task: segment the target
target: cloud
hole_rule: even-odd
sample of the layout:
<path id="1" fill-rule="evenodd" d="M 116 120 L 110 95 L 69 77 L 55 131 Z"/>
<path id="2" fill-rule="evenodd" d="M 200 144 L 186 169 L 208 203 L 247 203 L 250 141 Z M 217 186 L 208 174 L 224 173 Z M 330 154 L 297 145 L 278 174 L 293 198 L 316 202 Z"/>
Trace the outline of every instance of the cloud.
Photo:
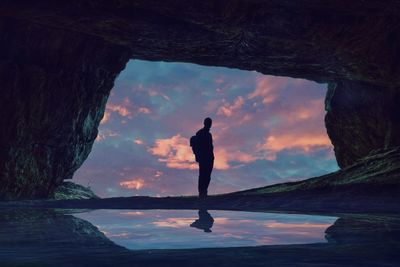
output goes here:
<path id="1" fill-rule="evenodd" d="M 100 122 L 100 124 L 104 124 L 108 122 L 110 117 L 110 113 L 109 111 L 105 111 L 102 119 Z"/>
<path id="2" fill-rule="evenodd" d="M 215 159 L 214 166 L 216 169 L 223 170 L 227 170 L 231 168 L 232 168 L 230 162 L 249 163 L 254 161 L 258 158 L 254 155 L 237 150 L 229 150 L 225 148 L 217 148 L 215 152 Z"/>
<path id="3" fill-rule="evenodd" d="M 135 106 L 128 97 L 124 97 L 122 101 L 123 102 L 121 102 L 117 104 L 110 101 L 107 103 L 105 113 L 101 123 L 102 124 L 109 122 L 112 113 L 115 113 L 122 117 L 127 119 L 132 120 L 134 115 L 137 114 L 150 114 L 152 113 L 150 108 L 143 106 Z M 122 125 L 127 123 L 126 119 L 121 121 Z"/>
<path id="4" fill-rule="evenodd" d="M 98 142 L 103 141 L 111 137 L 116 137 L 120 136 L 120 134 L 115 132 L 111 130 L 100 130 L 95 140 L 96 141 Z"/>
<path id="5" fill-rule="evenodd" d="M 138 138 L 134 140 L 134 143 L 138 145 L 140 145 L 144 144 L 143 140 Z"/>
<path id="6" fill-rule="evenodd" d="M 274 152 L 278 152 L 287 149 L 299 149 L 306 153 L 308 153 L 315 148 L 322 147 L 327 147 L 327 148 L 331 146 L 331 142 L 327 136 L 320 133 L 288 133 L 274 136 L 276 135 L 271 135 L 267 137 L 265 141 L 260 147 L 266 150 Z"/>
<path id="7" fill-rule="evenodd" d="M 123 117 L 132 118 L 132 113 L 129 109 L 130 106 L 132 105 L 131 102 L 128 97 L 126 97 L 122 100 L 124 101 L 120 104 L 114 104 L 110 102 L 106 105 L 106 111 L 111 112 L 115 112 L 119 114 L 119 115 Z"/>
<path id="8" fill-rule="evenodd" d="M 165 218 L 164 220 L 160 221 L 155 221 L 150 224 L 152 224 L 158 227 L 175 228 L 186 228 L 196 219 L 198 219 L 194 217 L 182 218 L 175 217 L 177 218 Z"/>
<path id="9" fill-rule="evenodd" d="M 140 211 L 127 211 L 125 212 L 121 212 L 118 214 L 123 215 L 132 216 L 136 216 L 143 217 L 141 216 L 145 215 L 145 213 Z"/>
<path id="10" fill-rule="evenodd" d="M 144 179 L 140 178 L 135 178 L 130 180 L 124 181 L 122 181 L 118 184 L 122 187 L 129 189 L 133 189 L 138 190 L 143 188 L 145 184 L 145 183 Z"/>
<path id="11" fill-rule="evenodd" d="M 308 229 L 320 229 L 324 230 L 328 228 L 328 227 L 332 225 L 332 223 L 312 223 L 306 222 L 302 223 L 282 222 L 274 221 L 270 221 L 266 223 L 263 225 L 267 228 L 276 228 L 294 230 L 298 231 Z"/>
<path id="12" fill-rule="evenodd" d="M 233 102 L 232 104 L 227 103 L 223 106 L 218 109 L 217 114 L 218 115 L 224 115 L 227 117 L 231 117 L 234 113 L 234 112 L 242 107 L 245 101 L 243 97 L 242 96 L 238 96 Z"/>
<path id="13" fill-rule="evenodd" d="M 179 134 L 165 139 L 157 139 L 153 147 L 148 148 L 148 150 L 152 155 L 159 156 L 158 161 L 165 163 L 167 167 L 177 169 L 189 169 L 191 170 L 198 169 L 198 165 L 195 161 L 194 155 L 190 146 L 189 145 L 189 140 L 183 137 Z M 215 155 L 214 168 L 220 170 L 226 170 L 232 167 L 229 162 L 236 161 L 234 162 L 248 163 L 256 160 L 258 158 L 250 154 L 236 150 L 228 150 L 222 147 L 220 147 L 214 150 Z"/>
<path id="14" fill-rule="evenodd" d="M 171 101 L 170 97 L 165 94 L 160 92 L 154 88 L 150 88 L 149 90 L 148 88 L 148 92 L 149 96 L 153 97 L 156 96 L 160 96 L 166 100 L 167 101 Z"/>
<path id="15" fill-rule="evenodd" d="M 158 161 L 165 163 L 167 167 L 171 168 L 180 169 L 197 169 L 197 165 L 195 161 L 194 155 L 189 144 L 189 139 L 182 137 L 179 133 L 170 138 L 162 139 L 157 139 L 153 147 L 148 148 L 148 153 L 149 151 L 152 155 L 159 156 Z"/>
<path id="16" fill-rule="evenodd" d="M 265 76 L 261 77 L 256 78 L 256 87 L 253 92 L 247 95 L 248 99 L 261 98 L 263 103 L 267 105 L 274 102 L 279 96 L 279 92 L 283 87 L 287 85 L 287 78 L 271 76 Z"/>
<path id="17" fill-rule="evenodd" d="M 149 108 L 145 107 L 139 107 L 138 110 L 139 113 L 150 114 L 151 112 L 151 110 Z"/>

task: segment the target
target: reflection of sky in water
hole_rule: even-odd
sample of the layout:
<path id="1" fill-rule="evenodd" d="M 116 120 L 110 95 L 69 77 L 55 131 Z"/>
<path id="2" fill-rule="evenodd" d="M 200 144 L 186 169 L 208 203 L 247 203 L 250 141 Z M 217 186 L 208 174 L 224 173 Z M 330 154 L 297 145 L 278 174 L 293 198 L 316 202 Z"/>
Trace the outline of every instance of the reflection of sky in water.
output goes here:
<path id="1" fill-rule="evenodd" d="M 132 249 L 198 248 L 213 247 L 230 247 L 285 244 L 299 244 L 325 242 L 324 231 L 338 219 L 334 217 L 307 215 L 263 213 L 256 212 L 218 211 L 213 210 L 209 211 L 214 220 L 210 234 L 189 225 L 198 219 L 198 210 L 97 210 L 91 212 L 73 215 L 92 223 L 110 239 L 120 245 Z"/>

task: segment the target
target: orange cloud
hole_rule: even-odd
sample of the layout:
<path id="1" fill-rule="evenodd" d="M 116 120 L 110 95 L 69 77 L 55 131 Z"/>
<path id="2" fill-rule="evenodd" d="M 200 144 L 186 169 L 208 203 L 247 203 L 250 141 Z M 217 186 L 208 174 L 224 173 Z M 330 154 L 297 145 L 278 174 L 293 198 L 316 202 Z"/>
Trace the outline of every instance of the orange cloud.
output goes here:
<path id="1" fill-rule="evenodd" d="M 167 167 L 171 168 L 180 169 L 197 169 L 197 165 L 195 161 L 194 155 L 191 148 L 189 144 L 189 140 L 183 137 L 179 134 L 165 139 L 157 139 L 154 146 L 148 149 L 149 152 L 154 155 L 159 157 L 159 161 L 165 163 Z"/>
<path id="2" fill-rule="evenodd" d="M 190 146 L 189 145 L 189 140 L 178 134 L 170 138 L 162 139 L 157 139 L 154 146 L 148 149 L 149 152 L 154 155 L 159 157 L 158 161 L 165 163 L 167 167 L 175 169 L 187 169 L 194 170 L 199 168 L 195 160 L 194 155 Z M 226 170 L 231 168 L 229 162 L 233 161 L 237 162 L 248 163 L 257 160 L 256 156 L 247 153 L 232 149 L 228 149 L 223 147 L 217 147 L 214 152 L 215 157 L 214 168 L 220 170 Z"/>
<path id="3" fill-rule="evenodd" d="M 157 161 L 164 162 L 168 168 L 182 169 L 198 169 L 198 165 L 195 161 L 194 155 L 190 146 L 189 145 L 189 140 L 183 137 L 179 134 L 178 134 L 170 138 L 164 139 L 157 139 L 154 146 L 147 150 L 152 154 L 160 157 Z M 214 152 L 215 156 L 214 167 L 215 169 L 224 170 L 231 168 L 229 162 L 233 161 L 245 163 L 251 162 L 257 159 L 256 156 L 236 150 L 228 150 L 222 147 L 217 147 Z"/>
<path id="4" fill-rule="evenodd" d="M 144 179 L 140 178 L 134 178 L 134 179 L 126 181 L 123 181 L 119 183 L 120 186 L 126 188 L 130 189 L 134 189 L 138 190 L 144 187 L 145 183 Z"/>
<path id="5" fill-rule="evenodd" d="M 268 136 L 263 144 L 259 145 L 258 150 L 266 150 L 270 152 L 271 159 L 275 158 L 276 153 L 286 149 L 299 149 L 305 152 L 305 153 L 309 153 L 312 149 L 319 147 L 331 147 L 331 143 L 327 135 L 322 133 L 315 133 L 289 132 L 285 134 L 273 135 Z"/>

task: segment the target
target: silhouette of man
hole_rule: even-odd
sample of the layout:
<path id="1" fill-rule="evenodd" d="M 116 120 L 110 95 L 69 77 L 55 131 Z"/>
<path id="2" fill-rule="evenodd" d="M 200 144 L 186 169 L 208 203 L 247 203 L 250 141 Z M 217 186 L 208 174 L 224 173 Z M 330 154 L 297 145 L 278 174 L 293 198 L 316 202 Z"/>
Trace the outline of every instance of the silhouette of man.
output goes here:
<path id="1" fill-rule="evenodd" d="M 210 215 L 206 209 L 201 209 L 198 211 L 199 219 L 195 220 L 190 226 L 191 227 L 197 228 L 203 230 L 208 233 L 212 232 L 211 229 L 213 225 L 214 221 L 213 217 Z"/>
<path id="2" fill-rule="evenodd" d="M 211 129 L 212 122 L 211 118 L 205 118 L 204 121 L 204 127 L 197 132 L 196 135 L 197 149 L 196 156 L 196 160 L 199 164 L 199 176 L 198 185 L 199 197 L 207 197 L 208 188 L 211 178 L 211 174 L 213 167 L 214 162 L 213 143 L 212 136 L 210 132 L 210 127 Z"/>

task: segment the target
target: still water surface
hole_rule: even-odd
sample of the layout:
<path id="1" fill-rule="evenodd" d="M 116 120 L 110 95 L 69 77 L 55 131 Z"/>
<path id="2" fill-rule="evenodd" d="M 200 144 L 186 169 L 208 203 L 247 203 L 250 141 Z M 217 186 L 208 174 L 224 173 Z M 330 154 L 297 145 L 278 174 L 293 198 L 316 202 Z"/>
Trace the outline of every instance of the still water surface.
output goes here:
<path id="1" fill-rule="evenodd" d="M 214 247 L 237 247 L 246 246 L 320 243 L 326 242 L 324 231 L 336 221 L 336 217 L 295 214 L 283 214 L 255 212 L 203 210 L 96 210 L 73 215 L 92 223 L 111 240 L 117 244 L 132 250 L 151 249 L 209 248 Z"/>

